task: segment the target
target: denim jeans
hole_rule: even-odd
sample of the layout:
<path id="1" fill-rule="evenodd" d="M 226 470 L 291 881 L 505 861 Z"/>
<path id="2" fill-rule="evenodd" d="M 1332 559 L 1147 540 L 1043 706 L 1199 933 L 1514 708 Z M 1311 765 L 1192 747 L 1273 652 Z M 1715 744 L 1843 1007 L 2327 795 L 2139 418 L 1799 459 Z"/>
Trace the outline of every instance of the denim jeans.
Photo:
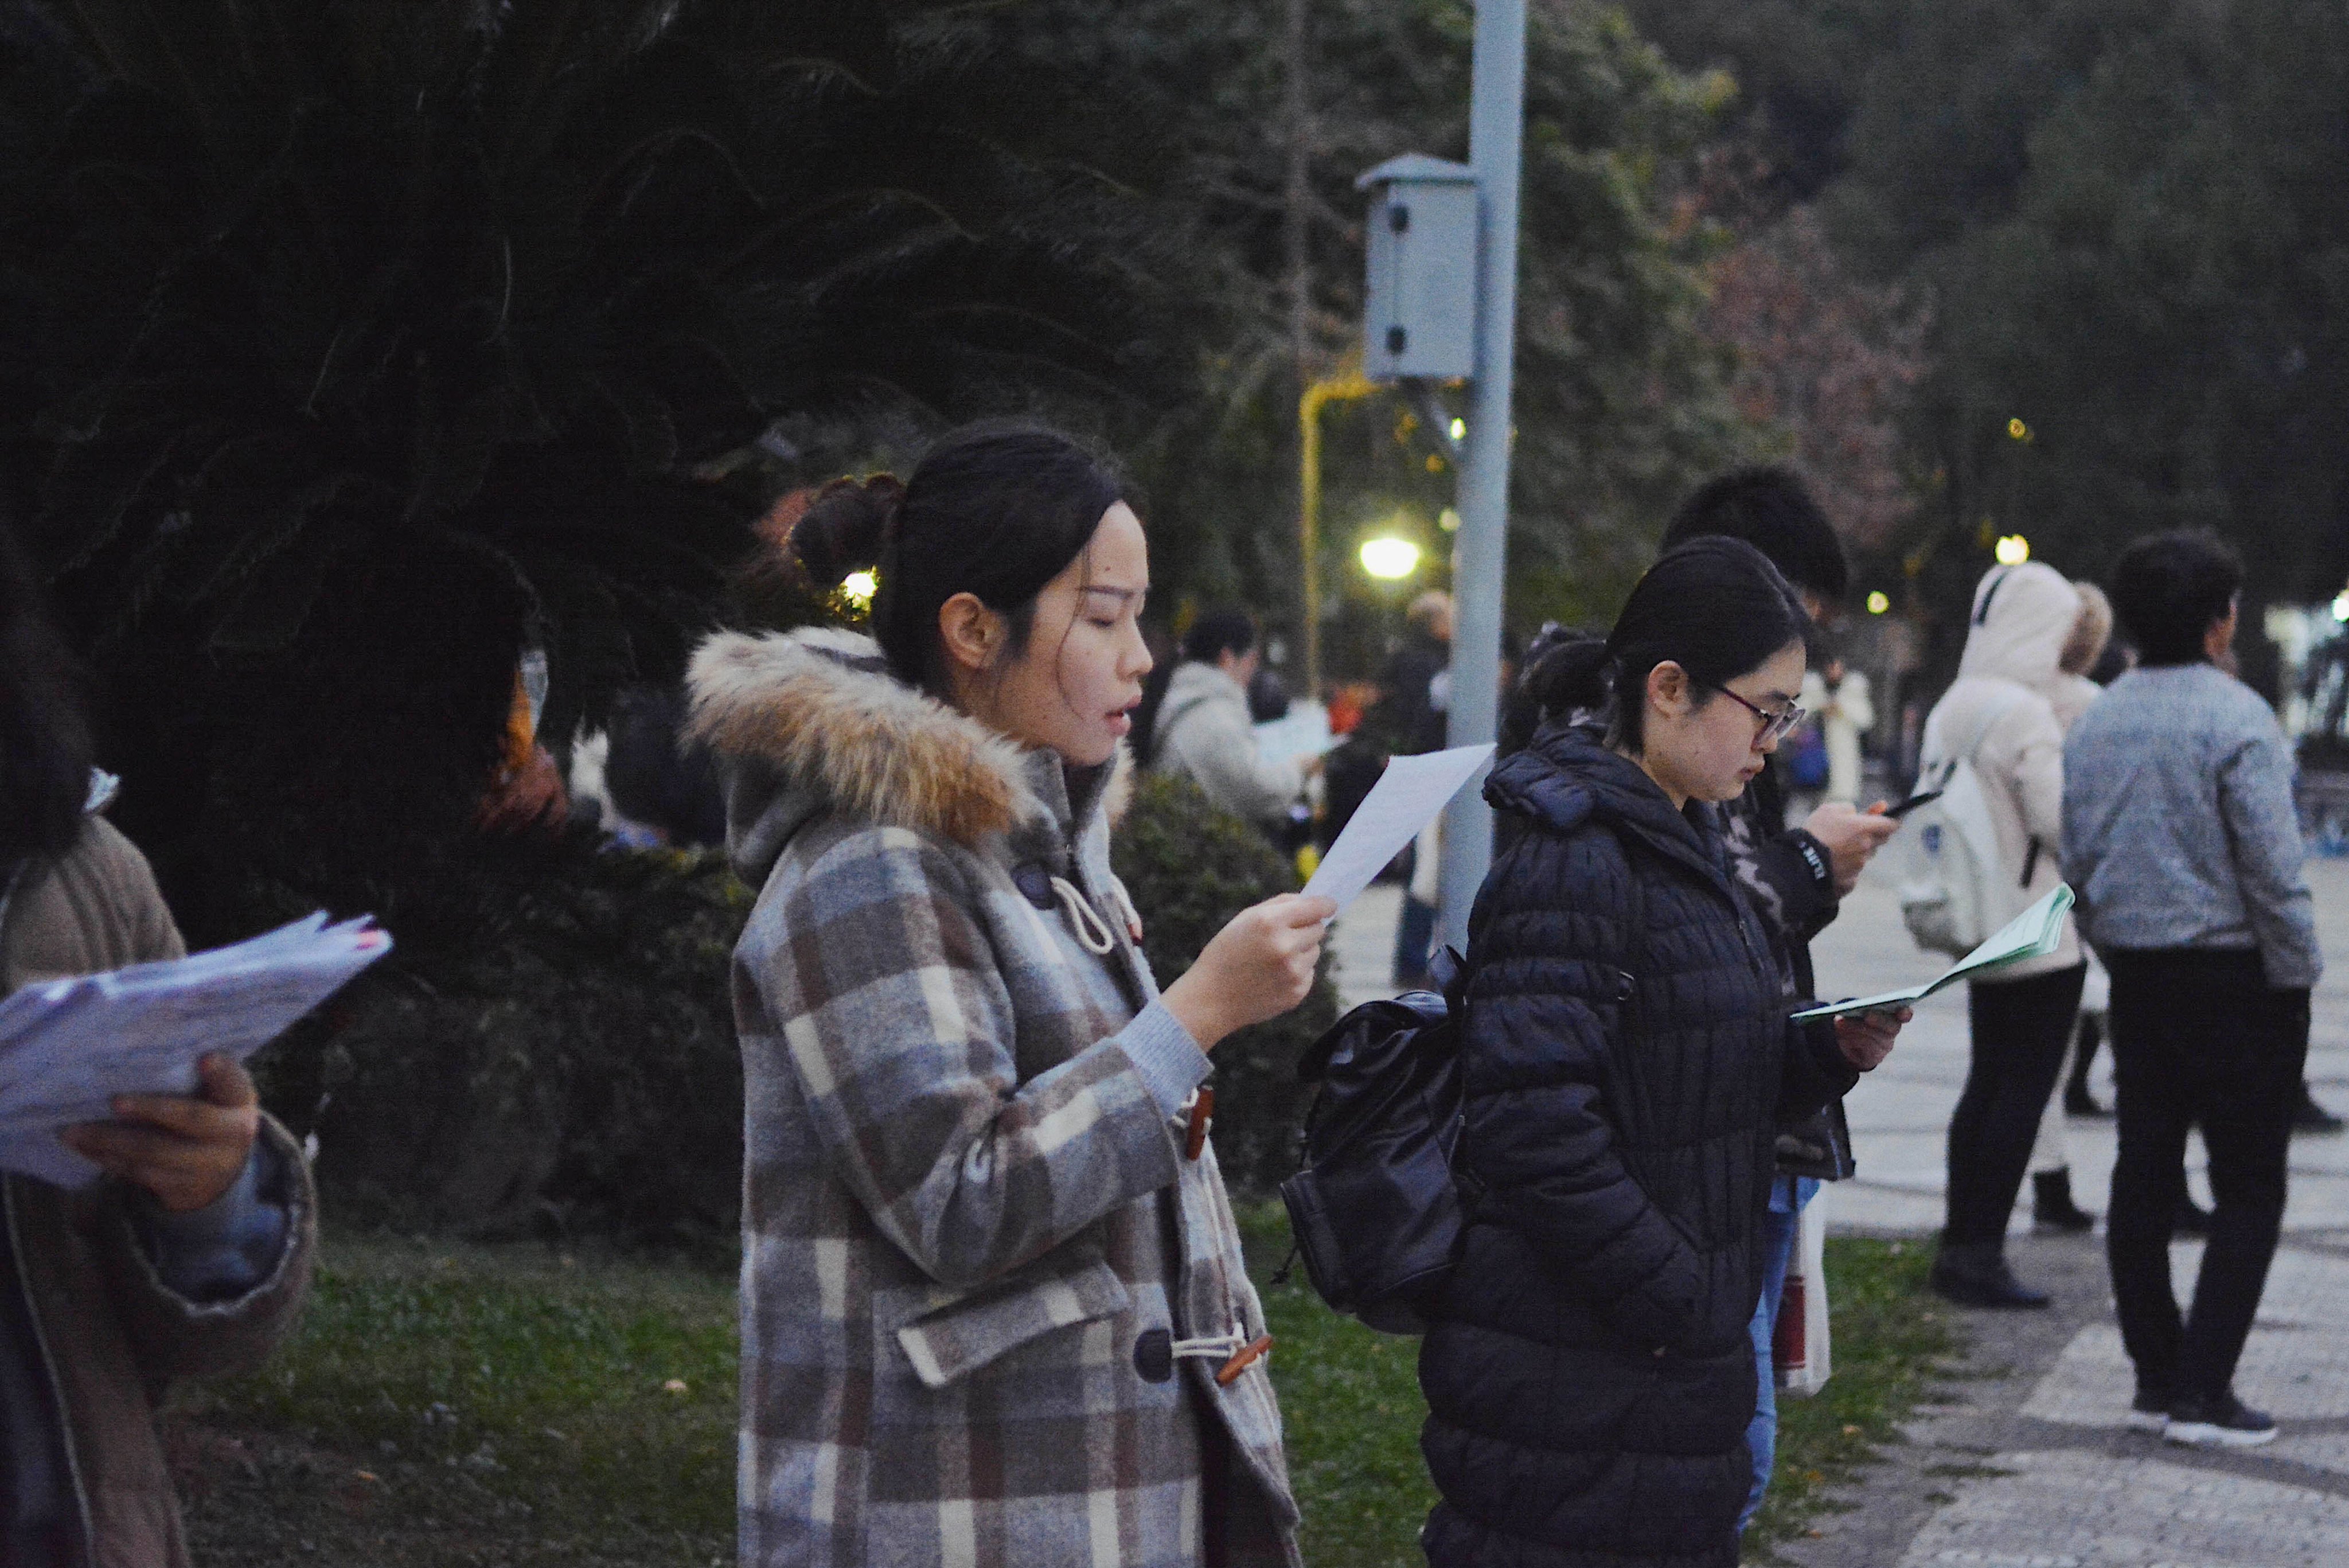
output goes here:
<path id="1" fill-rule="evenodd" d="M 1812 1200 L 1821 1184 L 1816 1179 L 1774 1176 L 1768 1212 L 1758 1241 L 1764 1250 L 1764 1274 L 1761 1294 L 1750 1325 L 1757 1380 L 1756 1409 L 1747 1432 L 1754 1478 L 1745 1508 L 1739 1520 L 1740 1531 L 1747 1527 L 1760 1510 L 1773 1470 L 1777 1424 L 1774 1343 L 1777 1313 L 1799 1228 L 1800 1210 Z"/>
<path id="2" fill-rule="evenodd" d="M 1398 927 L 1392 982 L 1400 987 L 1417 987 L 1426 985 L 1438 910 L 1438 906 L 1417 899 L 1406 890 Z"/>

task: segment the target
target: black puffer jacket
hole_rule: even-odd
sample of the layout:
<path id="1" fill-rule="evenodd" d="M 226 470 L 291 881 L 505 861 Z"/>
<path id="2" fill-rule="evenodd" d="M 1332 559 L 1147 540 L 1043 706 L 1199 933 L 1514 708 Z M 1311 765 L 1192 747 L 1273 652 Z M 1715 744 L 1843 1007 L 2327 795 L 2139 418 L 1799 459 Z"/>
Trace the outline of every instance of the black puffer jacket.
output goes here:
<path id="1" fill-rule="evenodd" d="M 1495 769 L 1485 795 L 1516 826 L 1474 909 L 1463 1052 L 1467 1106 L 1464 1168 L 1481 1188 L 1460 1265 L 1435 1310 L 1419 1365 L 1431 1412 L 1422 1444 L 1442 1497 L 1423 1540 L 1432 1563 L 1500 1568 L 1734 1568 L 1736 1520 L 1752 1478 L 1744 1435 L 1757 1391 L 1748 1330 L 1761 1281 L 1757 1231 L 1767 1197 L 1776 1116 L 1839 1096 L 1855 1080 L 1825 1025 L 1793 1025 L 1759 919 L 1730 881 L 1711 812 L 1681 813 L 1639 767 L 1571 730 L 1554 725 Z"/>

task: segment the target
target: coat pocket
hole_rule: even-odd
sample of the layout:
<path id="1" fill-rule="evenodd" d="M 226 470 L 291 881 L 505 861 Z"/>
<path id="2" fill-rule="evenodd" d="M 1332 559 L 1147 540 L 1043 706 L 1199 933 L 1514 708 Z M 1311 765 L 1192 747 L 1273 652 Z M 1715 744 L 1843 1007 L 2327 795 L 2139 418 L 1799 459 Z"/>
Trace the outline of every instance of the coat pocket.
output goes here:
<path id="1" fill-rule="evenodd" d="M 1043 1334 L 1077 1324 L 1116 1315 L 1130 1307 L 1131 1295 L 1123 1282 L 1106 1262 L 1097 1257 L 1078 1267 L 955 1302 L 932 1311 L 896 1329 L 896 1338 L 921 1383 L 932 1389 L 943 1388 Z"/>

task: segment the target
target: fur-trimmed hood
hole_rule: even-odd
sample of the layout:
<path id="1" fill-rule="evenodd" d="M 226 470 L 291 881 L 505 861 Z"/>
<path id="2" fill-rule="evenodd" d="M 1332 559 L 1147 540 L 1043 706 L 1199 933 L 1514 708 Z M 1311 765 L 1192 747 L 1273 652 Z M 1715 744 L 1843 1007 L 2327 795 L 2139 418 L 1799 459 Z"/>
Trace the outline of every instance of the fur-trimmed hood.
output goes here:
<path id="1" fill-rule="evenodd" d="M 862 635 L 834 628 L 809 628 L 780 634 L 719 633 L 700 645 L 688 671 L 689 714 L 682 739 L 707 744 L 715 754 L 727 803 L 729 850 L 739 874 L 759 886 L 793 835 L 819 814 L 833 811 L 976 846 L 996 838 L 1040 839 L 1066 846 L 1102 813 L 1112 785 L 1112 766 L 1070 771 L 1048 754 L 1026 751 L 998 731 L 893 677 L 875 644 Z"/>

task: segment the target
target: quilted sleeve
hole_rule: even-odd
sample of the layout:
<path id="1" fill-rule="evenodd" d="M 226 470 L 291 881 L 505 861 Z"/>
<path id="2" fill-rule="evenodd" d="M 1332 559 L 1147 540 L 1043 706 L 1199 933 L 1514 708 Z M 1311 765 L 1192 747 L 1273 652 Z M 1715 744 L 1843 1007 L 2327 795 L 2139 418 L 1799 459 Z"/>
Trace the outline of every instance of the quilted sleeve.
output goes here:
<path id="1" fill-rule="evenodd" d="M 1102 1216 L 1178 1179 L 1181 1158 L 1157 1081 L 1197 1084 L 1208 1062 L 1163 1003 L 1154 1003 L 1123 1030 L 1021 1083 L 1012 1052 L 1019 1027 L 986 933 L 973 913 L 976 895 L 953 850 L 900 828 L 871 828 L 828 846 L 783 893 L 771 920 L 754 920 L 738 957 L 738 981 L 755 988 L 771 1038 L 744 1037 L 745 1053 L 767 1052 L 800 1089 L 835 1169 L 891 1241 L 932 1278 L 957 1289 L 982 1283 L 1040 1256 Z"/>

